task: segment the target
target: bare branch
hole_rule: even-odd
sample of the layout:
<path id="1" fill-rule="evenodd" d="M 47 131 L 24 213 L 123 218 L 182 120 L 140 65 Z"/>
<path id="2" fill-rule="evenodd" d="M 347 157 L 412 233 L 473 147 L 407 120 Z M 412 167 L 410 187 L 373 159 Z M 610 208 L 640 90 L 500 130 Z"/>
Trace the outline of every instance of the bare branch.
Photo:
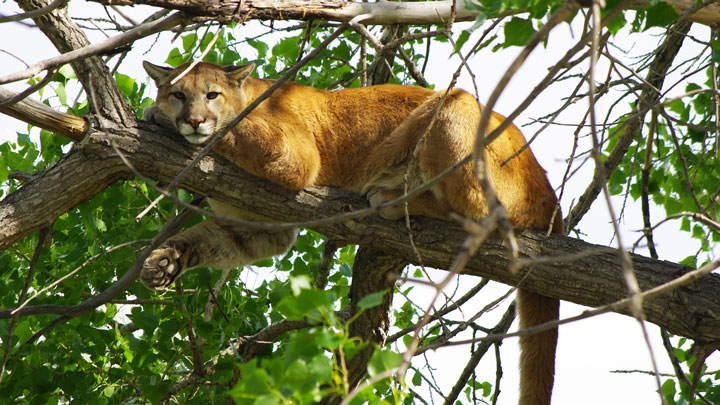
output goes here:
<path id="1" fill-rule="evenodd" d="M 465 367 L 458 378 L 450 393 L 446 396 L 444 404 L 449 405 L 454 404 L 458 396 L 467 383 L 480 360 L 494 342 L 489 340 L 487 341 L 483 341 L 480 345 L 470 357 Z M 502 334 L 506 333 L 515 318 L 515 305 L 513 304 L 508 309 L 496 326 L 491 330 L 490 334 Z"/>
<path id="2" fill-rule="evenodd" d="M 454 21 L 475 21 L 479 11 L 467 9 L 463 1 L 412 2 L 408 1 L 370 3 L 354 1 L 326 0 L 286 0 L 279 2 L 272 0 L 226 0 L 222 2 L 201 2 L 185 0 L 91 0 L 102 4 L 119 5 L 145 4 L 170 9 L 181 10 L 194 17 L 196 21 L 214 20 L 218 22 L 227 23 L 246 18 L 266 20 L 317 20 L 348 21 L 358 15 L 371 14 L 371 18 L 364 23 L 371 25 L 409 24 L 416 25 L 444 25 L 454 17 Z M 720 22 L 720 5 L 716 3 L 699 9 L 693 9 L 690 20 L 709 25 Z M 674 7 L 678 14 L 697 4 L 694 0 L 662 0 L 666 3 Z M 645 9 L 649 4 L 649 0 L 633 0 L 622 2 L 617 9 Z M 525 9 L 512 10 L 513 14 L 528 12 Z"/>
<path id="3" fill-rule="evenodd" d="M 51 12 L 57 8 L 64 6 L 68 0 L 55 0 L 46 6 L 40 8 L 35 10 L 10 16 L 0 16 L 0 23 L 13 22 L 18 22 L 25 19 L 29 19 L 39 17 Z"/>
<path id="4" fill-rule="evenodd" d="M 69 114 L 59 112 L 40 102 L 30 99 L 25 98 L 15 103 L 10 103 L 0 106 L 0 111 L 17 119 L 48 130 L 79 142 L 84 136 L 88 128 L 88 125 L 85 119 Z M 9 100 L 19 96 L 16 92 L 0 87 L 0 100 Z"/>
<path id="5" fill-rule="evenodd" d="M 181 23 L 182 17 L 178 12 L 163 19 L 142 25 L 111 38 L 99 42 L 37 63 L 24 70 L 0 77 L 0 84 L 4 84 L 30 78 L 42 71 L 48 69 L 58 67 L 67 63 L 90 56 L 98 55 L 142 38 L 171 28 Z"/>
<path id="6" fill-rule="evenodd" d="M 603 162 L 603 170 L 596 170 L 593 179 L 579 199 L 579 203 L 571 211 L 565 219 L 566 228 L 569 230 L 575 227 L 597 197 L 606 181 L 604 173 L 609 174 L 614 171 L 634 139 L 637 132 L 642 126 L 644 122 L 645 113 L 657 103 L 660 95 L 656 90 L 662 88 L 665 76 L 679 50 L 690 27 L 691 23 L 686 21 L 681 21 L 674 24 L 668 29 L 668 33 L 663 43 L 657 50 L 652 64 L 646 77 L 647 84 L 643 84 L 640 98 L 632 111 L 631 118 L 626 121 L 621 135 L 613 150 Z"/>

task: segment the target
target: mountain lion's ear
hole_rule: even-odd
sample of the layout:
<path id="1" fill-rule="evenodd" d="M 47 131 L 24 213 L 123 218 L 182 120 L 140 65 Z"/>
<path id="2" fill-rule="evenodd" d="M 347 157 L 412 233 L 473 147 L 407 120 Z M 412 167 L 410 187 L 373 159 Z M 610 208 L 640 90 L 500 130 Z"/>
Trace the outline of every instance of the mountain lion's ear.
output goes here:
<path id="1" fill-rule="evenodd" d="M 236 82 L 240 84 L 252 73 L 255 67 L 255 63 L 250 63 L 240 66 L 228 66 L 224 67 L 225 72 L 228 79 Z"/>
<path id="2" fill-rule="evenodd" d="M 166 67 L 155 65 L 147 61 L 143 61 L 143 66 L 146 71 L 150 77 L 154 80 L 157 85 L 160 86 L 166 83 L 170 75 L 173 70 L 173 68 Z"/>

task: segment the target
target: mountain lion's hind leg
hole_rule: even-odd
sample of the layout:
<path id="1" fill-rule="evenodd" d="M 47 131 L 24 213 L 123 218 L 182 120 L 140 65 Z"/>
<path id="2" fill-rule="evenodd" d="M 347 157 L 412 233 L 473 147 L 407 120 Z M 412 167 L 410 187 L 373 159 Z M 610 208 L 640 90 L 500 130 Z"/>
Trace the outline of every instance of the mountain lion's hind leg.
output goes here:
<path id="1" fill-rule="evenodd" d="M 140 278 L 145 287 L 156 289 L 167 287 L 182 273 L 194 267 L 205 266 L 226 269 L 243 266 L 258 260 L 284 253 L 294 244 L 298 229 L 292 229 L 273 232 L 269 231 L 249 231 L 233 225 L 224 224 L 211 220 L 197 225 L 169 239 L 160 247 L 152 252 L 144 263 Z"/>

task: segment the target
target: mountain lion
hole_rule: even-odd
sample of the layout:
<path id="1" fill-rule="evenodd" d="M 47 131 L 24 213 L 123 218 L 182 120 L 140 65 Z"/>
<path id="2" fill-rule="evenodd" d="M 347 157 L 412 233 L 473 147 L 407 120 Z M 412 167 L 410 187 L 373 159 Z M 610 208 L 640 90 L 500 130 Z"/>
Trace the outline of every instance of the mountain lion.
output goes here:
<path id="1" fill-rule="evenodd" d="M 237 125 L 215 146 L 215 150 L 241 168 L 291 190 L 299 190 L 311 185 L 327 185 L 366 194 L 373 206 L 403 195 L 405 171 L 410 164 L 409 188 L 413 188 L 435 177 L 471 152 L 480 116 L 480 106 L 470 94 L 458 89 L 451 90 L 438 110 L 443 93 L 415 86 L 383 85 L 334 91 L 325 91 L 288 82 L 281 86 Z M 144 62 L 144 68 L 158 86 L 156 105 L 147 109 L 145 118 L 176 130 L 192 144 L 204 144 L 274 82 L 250 77 L 254 64 L 222 67 L 208 63 L 200 63 L 173 84 L 173 79 L 187 68 L 187 64 L 171 69 Z M 181 273 L 198 266 L 229 268 L 243 266 L 259 259 L 284 253 L 294 242 L 298 230 L 276 232 L 244 230 L 236 226 L 208 220 L 171 238 L 145 261 L 141 281 L 150 288 L 168 287 Z M 552 219 L 557 200 L 543 170 L 529 148 L 501 165 L 527 143 L 520 131 L 512 125 L 485 148 L 485 158 L 492 181 L 514 227 L 544 229 L 552 224 L 554 232 L 563 232 L 559 214 Z M 488 208 L 470 162 L 424 193 L 408 202 L 409 214 L 445 219 L 452 212 L 479 220 L 488 215 Z M 521 404 L 546 404 L 550 402 L 554 373 L 554 363 L 557 329 L 521 338 Z M 518 308 L 522 328 L 558 319 L 559 301 L 519 289 Z M 248 219 L 254 217 L 219 201 L 209 200 L 211 208 L 220 215 Z M 403 216 L 403 207 L 389 207 L 380 212 L 387 219 L 397 219 Z M 490 129 L 497 127 L 505 118 L 493 112 Z M 427 131 L 434 116 L 436 121 Z"/>

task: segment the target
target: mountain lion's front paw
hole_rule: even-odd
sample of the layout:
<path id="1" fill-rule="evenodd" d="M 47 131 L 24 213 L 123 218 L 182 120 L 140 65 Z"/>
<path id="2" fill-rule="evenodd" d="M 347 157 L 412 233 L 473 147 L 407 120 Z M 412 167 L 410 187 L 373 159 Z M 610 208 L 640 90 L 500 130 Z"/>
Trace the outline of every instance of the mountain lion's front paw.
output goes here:
<path id="1" fill-rule="evenodd" d="M 182 271 L 182 265 L 180 261 L 181 253 L 175 247 L 162 247 L 153 251 L 145 261 L 140 276 L 141 282 L 147 287 L 151 289 L 158 289 L 168 287 Z"/>

